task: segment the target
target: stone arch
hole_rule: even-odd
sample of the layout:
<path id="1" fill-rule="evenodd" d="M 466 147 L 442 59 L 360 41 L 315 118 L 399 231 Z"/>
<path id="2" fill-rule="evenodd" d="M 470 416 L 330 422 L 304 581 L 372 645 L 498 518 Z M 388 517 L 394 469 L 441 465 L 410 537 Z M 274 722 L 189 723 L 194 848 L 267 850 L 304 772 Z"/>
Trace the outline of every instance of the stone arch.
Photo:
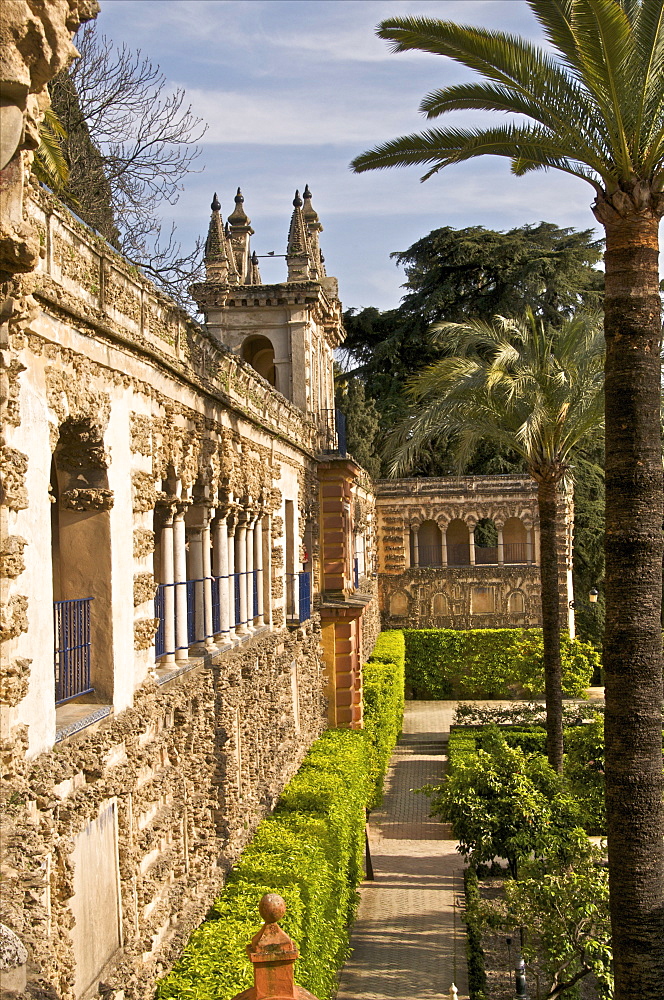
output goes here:
<path id="1" fill-rule="evenodd" d="M 517 517 L 510 517 L 506 519 L 503 529 L 503 539 L 504 561 L 507 564 L 518 564 L 527 562 L 527 532 L 526 527 L 521 519 Z"/>
<path id="2" fill-rule="evenodd" d="M 391 595 L 389 605 L 389 611 L 391 616 L 396 617 L 403 617 L 408 614 L 409 606 L 409 601 L 408 596 L 405 592 L 397 591 Z"/>
<path id="3" fill-rule="evenodd" d="M 489 517 L 481 517 L 477 522 L 474 530 L 475 550 L 475 560 L 476 564 L 496 564 L 498 561 L 498 534 L 495 521 Z"/>
<path id="4" fill-rule="evenodd" d="M 508 613 L 511 615 L 525 616 L 525 594 L 520 590 L 513 590 L 508 596 Z"/>
<path id="5" fill-rule="evenodd" d="M 67 418 L 60 426 L 51 466 L 51 536 L 53 592 L 55 621 L 55 669 L 56 701 L 62 702 L 94 692 L 102 700 L 112 702 L 113 692 L 111 540 L 110 511 L 113 505 L 113 493 L 108 487 L 107 466 L 108 462 L 100 427 L 90 418 Z"/>
<path id="6" fill-rule="evenodd" d="M 417 565 L 424 567 L 433 567 L 442 565 L 442 537 L 440 528 L 436 521 L 429 519 L 424 521 L 419 525 L 418 536 L 418 560 Z"/>
<path id="7" fill-rule="evenodd" d="M 447 527 L 447 543 L 448 565 L 453 566 L 470 565 L 470 559 L 469 530 L 467 523 L 459 518 L 454 518 L 449 523 Z"/>
<path id="8" fill-rule="evenodd" d="M 277 389 L 277 379 L 274 347 L 271 341 L 265 335 L 251 335 L 244 340 L 241 346 L 241 357 L 249 363 L 254 370 L 273 386 Z"/>

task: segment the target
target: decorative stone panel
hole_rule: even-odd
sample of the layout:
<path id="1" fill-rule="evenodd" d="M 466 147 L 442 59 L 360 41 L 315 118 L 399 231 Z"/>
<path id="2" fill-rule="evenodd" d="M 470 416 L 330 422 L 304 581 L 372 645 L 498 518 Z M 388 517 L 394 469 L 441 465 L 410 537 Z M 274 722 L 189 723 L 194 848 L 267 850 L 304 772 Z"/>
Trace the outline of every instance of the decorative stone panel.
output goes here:
<path id="1" fill-rule="evenodd" d="M 4 641 L 18 637 L 20 634 L 28 631 L 28 618 L 27 614 L 28 598 L 22 595 L 14 595 L 7 602 L 0 605 L 0 641 Z"/>
<path id="2" fill-rule="evenodd" d="M 113 508 L 114 502 L 114 495 L 112 490 L 100 488 L 85 488 L 83 489 L 72 489 L 62 492 L 60 499 L 60 505 L 62 509 L 81 511 L 107 511 Z"/>
<path id="3" fill-rule="evenodd" d="M 139 651 L 150 648 L 153 643 L 159 624 L 159 619 L 153 618 L 143 618 L 135 621 L 134 626 L 134 648 Z"/>
<path id="4" fill-rule="evenodd" d="M 132 476 L 133 496 L 133 509 L 134 513 L 144 513 L 153 510 L 155 506 L 157 498 L 157 494 L 154 479 L 148 473 L 142 472 L 134 472 Z"/>
<path id="5" fill-rule="evenodd" d="M 23 554 L 27 541 L 20 536 L 8 536 L 4 541 L 0 549 L 0 577 L 15 578 L 21 574 L 25 568 L 25 562 Z"/>
<path id="6" fill-rule="evenodd" d="M 154 552 L 155 544 L 155 532 L 149 529 L 135 528 L 133 534 L 133 554 L 135 559 L 141 559 L 146 557 Z"/>
<path id="7" fill-rule="evenodd" d="M 147 601 L 153 600 L 157 589 L 153 574 L 149 573 L 143 573 L 134 575 L 134 606 L 136 607 Z"/>

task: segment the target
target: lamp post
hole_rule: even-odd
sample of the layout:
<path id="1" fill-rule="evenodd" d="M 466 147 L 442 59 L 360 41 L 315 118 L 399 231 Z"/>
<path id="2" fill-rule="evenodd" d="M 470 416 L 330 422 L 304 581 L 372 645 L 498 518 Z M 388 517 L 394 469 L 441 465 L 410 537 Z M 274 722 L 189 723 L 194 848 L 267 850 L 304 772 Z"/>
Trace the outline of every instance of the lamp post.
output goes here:
<path id="1" fill-rule="evenodd" d="M 597 604 L 598 598 L 599 593 L 597 588 L 593 587 L 589 592 L 589 602 L 593 604 Z"/>

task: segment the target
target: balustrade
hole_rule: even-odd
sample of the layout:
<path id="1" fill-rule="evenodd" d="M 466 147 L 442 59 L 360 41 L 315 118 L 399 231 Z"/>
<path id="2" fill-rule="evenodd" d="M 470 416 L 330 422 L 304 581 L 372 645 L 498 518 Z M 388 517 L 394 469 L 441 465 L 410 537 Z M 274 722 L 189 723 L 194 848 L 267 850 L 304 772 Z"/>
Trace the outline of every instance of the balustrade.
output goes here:
<path id="1" fill-rule="evenodd" d="M 54 601 L 54 627 L 55 639 L 54 662 L 56 697 L 56 705 L 92 691 L 91 678 L 91 641 L 90 608 L 93 598 Z"/>

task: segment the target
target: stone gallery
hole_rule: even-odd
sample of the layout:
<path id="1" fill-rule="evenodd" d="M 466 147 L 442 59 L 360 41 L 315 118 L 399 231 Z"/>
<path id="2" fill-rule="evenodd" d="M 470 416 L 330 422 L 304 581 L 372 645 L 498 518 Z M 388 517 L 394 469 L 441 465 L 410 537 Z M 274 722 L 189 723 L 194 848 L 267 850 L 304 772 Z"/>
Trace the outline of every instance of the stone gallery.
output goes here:
<path id="1" fill-rule="evenodd" d="M 224 876 L 326 725 L 362 727 L 362 666 L 380 628 L 379 590 L 386 624 L 538 624 L 537 518 L 533 487 L 522 477 L 378 484 L 378 491 L 346 450 L 334 410 L 333 351 L 344 340 L 336 279 L 327 276 L 319 243 L 322 227 L 307 188 L 284 213 L 287 274 L 278 284 L 262 284 L 242 192 L 225 222 L 216 194 L 212 202 L 205 248 L 205 278 L 191 287 L 206 320 L 199 325 L 29 177 L 37 127 L 47 102 L 46 83 L 75 56 L 71 34 L 98 9 L 94 0 L 6 0 L 2 14 L 1 359 L 1 702 L 4 815 L 2 826 L 2 975 L 5 989 L 70 1000 L 98 992 L 148 996 L 156 974 L 171 965 L 224 882 Z M 473 540 L 481 519 L 492 519 L 498 537 L 490 554 Z M 571 521 L 561 544 L 569 561 Z"/>

